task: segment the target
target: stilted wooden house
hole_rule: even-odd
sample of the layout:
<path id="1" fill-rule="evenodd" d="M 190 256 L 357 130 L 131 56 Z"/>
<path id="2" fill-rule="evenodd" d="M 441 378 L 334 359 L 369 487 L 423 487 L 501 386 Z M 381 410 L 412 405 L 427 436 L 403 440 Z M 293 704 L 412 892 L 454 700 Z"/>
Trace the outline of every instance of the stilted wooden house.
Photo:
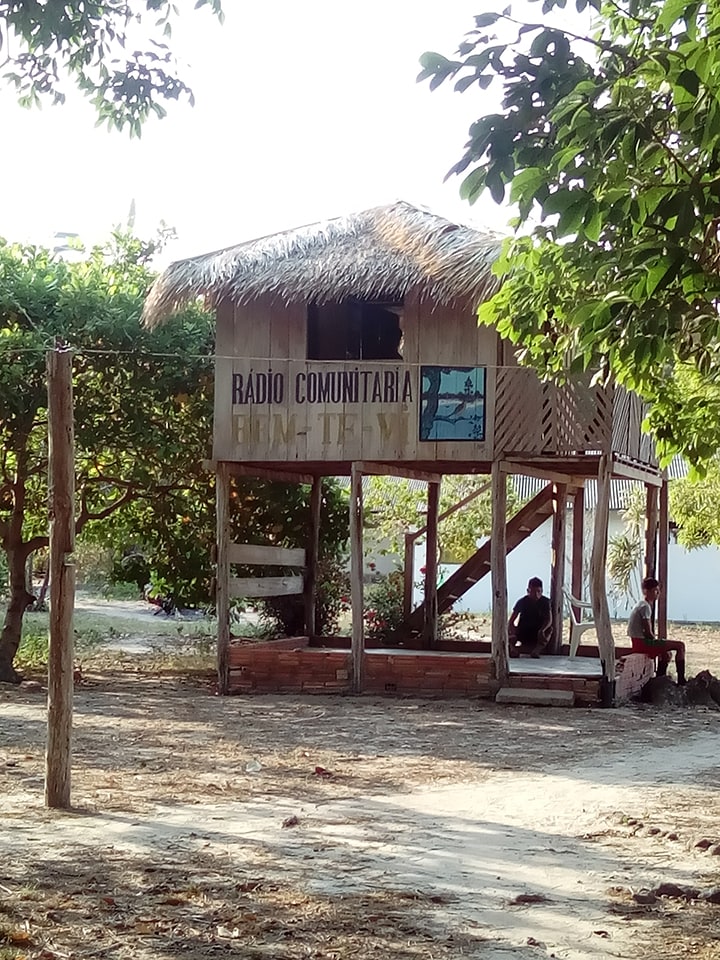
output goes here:
<path id="1" fill-rule="evenodd" d="M 646 484 L 648 510 L 647 571 L 663 566 L 667 539 L 657 538 L 658 518 L 667 523 L 667 494 L 650 445 L 642 435 L 640 399 L 616 387 L 590 387 L 589 379 L 557 387 L 517 363 L 513 346 L 476 320 L 476 307 L 497 288 L 491 268 L 499 247 L 499 237 L 450 222 L 403 202 L 296 229 L 172 264 L 155 283 L 146 303 L 146 322 L 156 325 L 184 303 L 202 297 L 217 310 L 213 455 L 217 495 L 217 586 L 219 676 L 221 691 L 277 689 L 489 693 L 508 680 L 506 554 L 552 515 L 553 549 L 550 594 L 560 648 L 567 503 L 573 501 L 572 595 L 582 592 L 583 486 L 588 477 L 599 481 L 591 572 L 592 603 L 604 676 L 614 677 L 615 661 L 605 589 L 608 498 L 611 477 L 633 478 Z M 367 651 L 363 634 L 363 530 L 362 475 L 383 474 L 428 480 L 425 602 L 407 616 L 401 649 Z M 318 532 L 322 477 L 351 475 L 351 562 L 353 633 L 349 651 L 314 648 Z M 229 543 L 227 516 L 230 483 L 233 474 L 312 484 L 312 518 L 307 543 L 295 549 Z M 436 567 L 439 490 L 443 474 L 486 474 L 493 489 L 492 538 L 438 589 Z M 304 592 L 307 637 L 276 654 L 257 648 L 232 652 L 228 606 L 232 597 Z M 480 667 L 478 658 L 437 649 L 437 617 L 484 575 L 491 575 L 494 601 L 491 651 Z M 546 481 L 540 493 L 506 523 L 506 481 L 509 474 L 528 474 Z M 232 576 L 233 565 L 251 563 L 299 569 L 299 574 L 250 580 Z M 412 663 L 411 650 L 424 650 Z"/>

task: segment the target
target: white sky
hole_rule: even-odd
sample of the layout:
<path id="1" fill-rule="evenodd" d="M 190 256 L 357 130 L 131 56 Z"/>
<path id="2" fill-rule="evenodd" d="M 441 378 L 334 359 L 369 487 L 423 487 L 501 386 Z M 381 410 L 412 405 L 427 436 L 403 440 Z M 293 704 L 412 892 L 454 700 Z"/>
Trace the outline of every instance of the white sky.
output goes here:
<path id="1" fill-rule="evenodd" d="M 69 96 L 66 106 L 20 110 L 9 87 L 0 91 L 4 184 L 0 210 L 0 234 L 8 239 L 47 244 L 55 231 L 78 232 L 88 243 L 103 239 L 115 224 L 126 222 L 133 197 L 137 208 L 136 232 L 150 236 L 162 219 L 179 232 L 168 249 L 169 260 L 200 253 L 287 228 L 402 198 L 429 207 L 438 214 L 502 230 L 509 214 L 488 200 L 471 207 L 458 199 L 459 177 L 443 183 L 444 174 L 462 154 L 470 122 L 494 107 L 488 93 L 475 89 L 461 95 L 443 87 L 431 94 L 427 83 L 417 85 L 418 58 L 428 48 L 450 56 L 485 5 L 482 0 L 368 0 L 225 0 L 226 22 L 221 27 L 207 11 L 186 12 L 176 26 L 173 48 L 183 64 L 182 76 L 195 90 L 196 107 L 171 103 L 165 120 L 150 119 L 140 140 L 96 126 L 92 106 L 79 95 Z"/>

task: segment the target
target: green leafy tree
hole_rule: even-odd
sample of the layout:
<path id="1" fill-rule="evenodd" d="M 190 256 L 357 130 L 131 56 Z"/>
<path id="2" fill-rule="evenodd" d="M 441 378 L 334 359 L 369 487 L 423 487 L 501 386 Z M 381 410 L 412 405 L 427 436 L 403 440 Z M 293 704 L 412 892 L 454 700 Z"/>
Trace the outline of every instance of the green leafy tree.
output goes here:
<path id="1" fill-rule="evenodd" d="M 128 125 L 132 134 L 139 135 L 144 121 L 153 113 L 160 117 L 165 115 L 164 101 L 187 97 L 192 103 L 192 90 L 179 78 L 168 42 L 178 10 L 172 0 L 0 0 L 0 77 L 16 86 L 20 103 L 25 106 L 38 105 L 44 97 L 57 104 L 65 101 L 64 82 L 68 80 L 89 97 L 101 122 L 120 129 Z M 208 7 L 222 21 L 221 0 L 196 0 L 195 8 Z"/>
<path id="2" fill-rule="evenodd" d="M 215 535 L 213 482 L 201 463 L 211 450 L 214 328 L 211 317 L 198 309 L 188 310 L 151 332 L 139 322 L 145 295 L 154 277 L 147 265 L 157 246 L 119 235 L 108 247 L 94 249 L 85 261 L 69 263 L 54 258 L 48 251 L 0 243 L 0 544 L 9 582 L 9 598 L 0 640 L 0 680 L 19 680 L 12 665 L 19 644 L 24 612 L 34 598 L 26 589 L 25 566 L 31 554 L 47 545 L 47 419 L 46 348 L 60 338 L 71 345 L 74 355 L 76 498 L 76 534 L 114 548 L 119 559 L 129 547 L 142 554 L 154 585 L 182 604 L 193 605 L 210 601 L 211 559 Z M 309 489 L 248 479 L 232 480 L 231 522 L 237 541 L 293 546 L 305 544 L 309 517 Z M 321 531 L 322 568 L 334 571 L 348 536 L 347 496 L 331 480 L 325 484 Z M 332 583 L 321 585 L 321 605 L 333 606 Z"/>
<path id="3" fill-rule="evenodd" d="M 720 6 L 682 0 L 574 0 L 580 18 L 566 13 L 564 0 L 542 0 L 542 14 L 534 20 L 514 18 L 512 8 L 480 15 L 453 59 L 432 52 L 423 55 L 421 78 L 431 78 L 431 87 L 452 79 L 459 92 L 500 87 L 501 107 L 473 123 L 464 154 L 452 171 L 463 176 L 461 192 L 471 203 L 485 190 L 499 203 L 508 198 L 517 205 L 516 236 L 508 241 L 497 269 L 504 282 L 496 296 L 480 309 L 480 319 L 520 346 L 522 360 L 555 377 L 593 369 L 601 380 L 612 378 L 641 394 L 651 405 L 649 424 L 664 456 L 679 450 L 695 463 L 708 458 L 720 447 L 720 416 L 695 415 L 677 384 L 692 383 L 693 394 L 718 406 L 720 322 L 717 305 L 720 294 Z M 560 8 L 555 26 L 547 18 Z"/>
<path id="4" fill-rule="evenodd" d="M 416 531 L 426 524 L 427 492 L 423 489 L 417 489 L 388 477 L 372 477 L 364 496 L 368 530 L 368 548 L 374 549 L 373 541 L 383 549 L 403 556 L 405 533 Z M 442 559 L 448 562 L 462 562 L 477 550 L 476 541 L 490 534 L 492 517 L 491 496 L 489 491 L 471 500 L 468 504 L 441 521 L 439 528 L 439 540 Z M 441 487 L 440 514 L 448 510 L 488 482 L 484 477 L 451 475 L 444 478 Z M 518 502 L 510 489 L 507 509 L 512 513 Z"/>
<path id="5" fill-rule="evenodd" d="M 216 537 L 214 478 L 203 471 L 189 475 L 187 485 L 163 490 L 160 497 L 140 498 L 101 524 L 94 524 L 89 533 L 92 538 L 113 546 L 117 557 L 116 578 L 141 583 L 148 582 L 154 594 L 170 596 L 178 606 L 208 605 L 211 601 L 214 570 L 211 560 Z M 230 514 L 231 538 L 238 542 L 302 548 L 307 543 L 310 519 L 309 488 L 298 484 L 285 484 L 238 477 L 231 479 Z M 320 531 L 322 566 L 333 566 L 330 562 L 343 554 L 348 538 L 348 498 L 335 481 L 324 481 Z M 209 401 L 201 412 L 196 429 L 198 449 L 202 449 L 201 433 L 207 440 L 212 434 L 212 408 Z M 297 605 L 291 616 L 304 620 L 303 600 L 279 597 L 276 606 Z M 247 567 L 243 576 L 267 576 L 267 567 Z"/>
<path id="6" fill-rule="evenodd" d="M 687 548 L 694 548 L 712 544 L 720 545 L 720 512 L 717 507 L 720 502 L 720 461 L 716 456 L 709 464 L 703 479 L 684 478 L 673 481 L 670 485 L 670 513 L 677 526 L 677 538 L 679 543 Z"/>
<path id="7" fill-rule="evenodd" d="M 92 521 L 101 521 L 139 498 L 158 504 L 204 479 L 200 460 L 209 452 L 213 333 L 210 316 L 194 309 L 152 333 L 140 325 L 140 312 L 152 275 L 145 264 L 156 248 L 119 235 L 109 247 L 96 249 L 82 262 L 70 264 L 56 259 L 45 250 L 0 243 L 0 542 L 9 569 L 9 600 L 0 639 L 0 680 L 18 680 L 12 664 L 19 643 L 24 611 L 33 598 L 25 588 L 25 564 L 31 553 L 47 545 L 47 421 L 46 348 L 60 338 L 74 349 L 76 473 L 76 530 L 79 535 Z"/>

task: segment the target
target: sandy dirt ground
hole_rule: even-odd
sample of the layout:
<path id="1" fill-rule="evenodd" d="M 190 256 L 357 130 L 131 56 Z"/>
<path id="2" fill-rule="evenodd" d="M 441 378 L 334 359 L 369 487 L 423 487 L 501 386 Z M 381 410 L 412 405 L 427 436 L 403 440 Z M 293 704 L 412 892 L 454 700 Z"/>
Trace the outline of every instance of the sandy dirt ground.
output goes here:
<path id="1" fill-rule="evenodd" d="M 469 958 L 501 960 L 669 957 L 720 957 L 720 833 L 717 793 L 720 782 L 720 714 L 703 709 L 675 710 L 635 707 L 607 710 L 500 707 L 484 702 L 276 696 L 218 699 L 208 678 L 169 675 L 136 654 L 124 660 L 89 662 L 76 692 L 72 812 L 50 812 L 43 807 L 45 700 L 42 692 L 0 685 L 0 782 L 3 822 L 0 870 L 0 958 L 199 958 L 228 955 L 256 959 Z M 687 639 L 704 666 L 711 665 L 717 631 L 695 629 Z M 669 897 L 652 893 L 662 882 L 680 885 Z"/>

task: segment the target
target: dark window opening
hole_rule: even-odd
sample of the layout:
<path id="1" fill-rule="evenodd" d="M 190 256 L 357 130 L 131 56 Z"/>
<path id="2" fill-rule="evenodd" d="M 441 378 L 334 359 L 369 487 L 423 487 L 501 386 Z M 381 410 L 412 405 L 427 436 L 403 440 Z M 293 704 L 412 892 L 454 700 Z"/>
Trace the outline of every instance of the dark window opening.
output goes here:
<path id="1" fill-rule="evenodd" d="M 338 303 L 311 304 L 308 309 L 308 360 L 402 360 L 402 306 L 398 303 L 349 300 Z"/>

